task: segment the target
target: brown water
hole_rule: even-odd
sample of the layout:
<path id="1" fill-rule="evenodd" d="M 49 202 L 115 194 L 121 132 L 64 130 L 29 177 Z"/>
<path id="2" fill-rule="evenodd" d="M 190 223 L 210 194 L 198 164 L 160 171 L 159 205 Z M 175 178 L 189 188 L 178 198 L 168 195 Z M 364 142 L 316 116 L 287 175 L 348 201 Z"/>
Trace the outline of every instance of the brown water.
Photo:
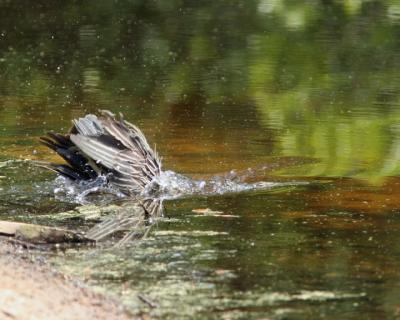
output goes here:
<path id="1" fill-rule="evenodd" d="M 126 118 L 140 127 L 162 156 L 164 168 L 198 179 L 205 179 L 235 170 L 245 182 L 267 181 L 295 183 L 277 188 L 236 193 L 190 196 L 165 202 L 167 217 L 158 223 L 140 244 L 117 249 L 108 247 L 74 248 L 47 256 L 61 270 L 76 275 L 95 287 L 119 298 L 136 314 L 148 313 L 155 318 L 276 319 L 394 319 L 399 317 L 400 251 L 400 129 L 400 78 L 398 74 L 400 45 L 400 7 L 396 1 L 263 1 L 152 1 L 88 2 L 84 4 L 40 1 L 0 2 L 0 161 L 20 159 L 53 160 L 58 158 L 38 143 L 39 136 L 50 130 L 67 132 L 71 119 L 102 108 L 124 113 Z M 55 176 L 24 162 L 10 161 L 0 166 L 0 218 L 65 225 L 40 215 L 54 214 L 77 206 L 71 199 L 54 196 Z M 221 213 L 213 215 L 198 214 L 191 210 L 207 208 Z M 69 227 L 84 229 L 89 226 L 83 221 L 74 221 Z M 155 302 L 157 307 L 151 308 L 139 298 L 140 294 Z"/>

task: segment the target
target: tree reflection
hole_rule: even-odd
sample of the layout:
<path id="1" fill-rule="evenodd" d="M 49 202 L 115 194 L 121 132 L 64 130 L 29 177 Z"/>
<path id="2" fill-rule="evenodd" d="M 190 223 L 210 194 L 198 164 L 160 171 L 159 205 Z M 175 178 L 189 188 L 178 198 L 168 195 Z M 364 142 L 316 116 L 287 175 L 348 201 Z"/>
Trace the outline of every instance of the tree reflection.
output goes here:
<path id="1" fill-rule="evenodd" d="M 297 156 L 323 159 L 321 166 L 300 170 L 303 175 L 351 176 L 355 175 L 372 180 L 383 176 L 399 174 L 398 155 L 399 136 L 396 124 L 400 119 L 398 108 L 400 83 L 397 73 L 399 65 L 399 9 L 396 1 L 345 1 L 296 2 L 281 0 L 198 2 L 186 1 L 151 2 L 145 1 L 66 3 L 62 2 L 26 1 L 18 2 L 0 1 L 1 14 L 0 25 L 0 107 L 9 110 L 0 115 L 1 121 L 11 126 L 29 123 L 45 114 L 54 122 L 66 121 L 84 110 L 91 112 L 99 108 L 118 109 L 121 105 L 129 106 L 128 114 L 154 117 L 161 127 L 165 119 L 178 115 L 197 118 L 206 113 L 206 120 L 188 124 L 208 132 L 220 128 L 209 136 L 226 138 L 219 114 L 227 124 L 235 119 L 234 110 L 241 110 L 241 119 L 247 119 L 250 114 L 257 114 L 256 128 L 265 127 L 270 145 L 262 150 L 283 156 Z M 367 131 L 371 137 L 367 149 L 362 142 Z M 258 133 L 249 132 L 248 141 L 259 139 Z M 21 121 L 14 123 L 17 116 Z"/>

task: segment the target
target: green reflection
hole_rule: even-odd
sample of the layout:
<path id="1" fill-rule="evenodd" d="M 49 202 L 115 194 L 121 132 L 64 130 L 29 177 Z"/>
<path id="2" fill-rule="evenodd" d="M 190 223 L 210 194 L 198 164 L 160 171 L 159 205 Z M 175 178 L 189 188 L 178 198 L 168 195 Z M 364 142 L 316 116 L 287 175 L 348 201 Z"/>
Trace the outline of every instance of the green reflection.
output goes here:
<path id="1" fill-rule="evenodd" d="M 1 1 L 0 43 L 0 106 L 4 111 L 0 116 L 6 135 L 13 131 L 18 134 L 31 128 L 34 134 L 42 133 L 43 128 L 66 129 L 70 118 L 98 108 L 122 110 L 134 119 L 142 119 L 162 144 L 194 130 L 199 131 L 198 144 L 206 146 L 224 143 L 234 154 L 244 146 L 244 162 L 249 162 L 254 154 L 318 158 L 319 164 L 281 173 L 316 176 L 355 176 L 377 182 L 386 176 L 399 175 L 399 136 L 397 125 L 400 119 L 398 66 L 400 8 L 396 1 L 343 1 L 297 2 L 278 0 L 251 1 L 186 2 L 178 1 L 140 1 L 67 3 L 61 2 L 25 1 L 19 2 Z M 227 165 L 211 171 L 246 166 L 237 157 Z M 254 129 L 246 131 L 246 136 L 241 138 L 233 133 L 243 126 Z M 192 172 L 191 168 L 183 164 L 183 171 Z M 181 131 L 171 134 L 177 125 Z M 174 152 L 166 147 L 163 153 Z M 161 133 L 171 136 L 161 138 Z"/>

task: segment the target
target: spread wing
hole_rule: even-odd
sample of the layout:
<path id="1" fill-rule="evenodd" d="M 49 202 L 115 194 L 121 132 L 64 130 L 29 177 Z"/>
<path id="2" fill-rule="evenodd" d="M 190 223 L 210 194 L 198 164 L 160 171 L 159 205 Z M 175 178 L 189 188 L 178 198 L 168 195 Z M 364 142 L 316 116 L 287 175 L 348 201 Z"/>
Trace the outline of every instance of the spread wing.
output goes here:
<path id="1" fill-rule="evenodd" d="M 132 124 L 124 120 L 122 116 L 118 120 L 110 111 L 102 111 L 100 117 L 90 114 L 74 121 L 74 126 L 68 135 L 51 134 L 47 137 L 42 138 L 43 143 L 54 150 L 66 160 L 67 165 L 53 165 L 52 169 L 63 175 L 75 180 L 84 179 L 90 179 L 100 174 L 108 174 L 109 181 L 126 193 L 140 193 L 156 177 L 161 173 L 161 160 L 156 151 L 151 148 L 141 130 Z"/>

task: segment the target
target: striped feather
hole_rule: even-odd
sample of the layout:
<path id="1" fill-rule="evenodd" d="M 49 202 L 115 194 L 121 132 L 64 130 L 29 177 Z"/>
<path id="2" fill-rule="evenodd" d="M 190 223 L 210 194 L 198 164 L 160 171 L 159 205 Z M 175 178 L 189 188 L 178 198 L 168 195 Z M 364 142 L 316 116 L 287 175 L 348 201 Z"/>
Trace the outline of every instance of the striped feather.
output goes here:
<path id="1" fill-rule="evenodd" d="M 151 148 L 141 130 L 134 125 L 124 120 L 122 116 L 117 120 L 111 112 L 104 110 L 99 117 L 89 114 L 73 121 L 74 126 L 70 131 L 70 135 L 51 134 L 47 137 L 42 137 L 42 143 L 51 148 L 63 157 L 68 163 L 56 172 L 78 181 L 81 176 L 85 179 L 91 179 L 99 174 L 108 175 L 109 181 L 124 192 L 131 194 L 138 194 L 161 173 L 161 160 L 156 151 Z M 53 170 L 58 167 L 52 166 Z"/>

